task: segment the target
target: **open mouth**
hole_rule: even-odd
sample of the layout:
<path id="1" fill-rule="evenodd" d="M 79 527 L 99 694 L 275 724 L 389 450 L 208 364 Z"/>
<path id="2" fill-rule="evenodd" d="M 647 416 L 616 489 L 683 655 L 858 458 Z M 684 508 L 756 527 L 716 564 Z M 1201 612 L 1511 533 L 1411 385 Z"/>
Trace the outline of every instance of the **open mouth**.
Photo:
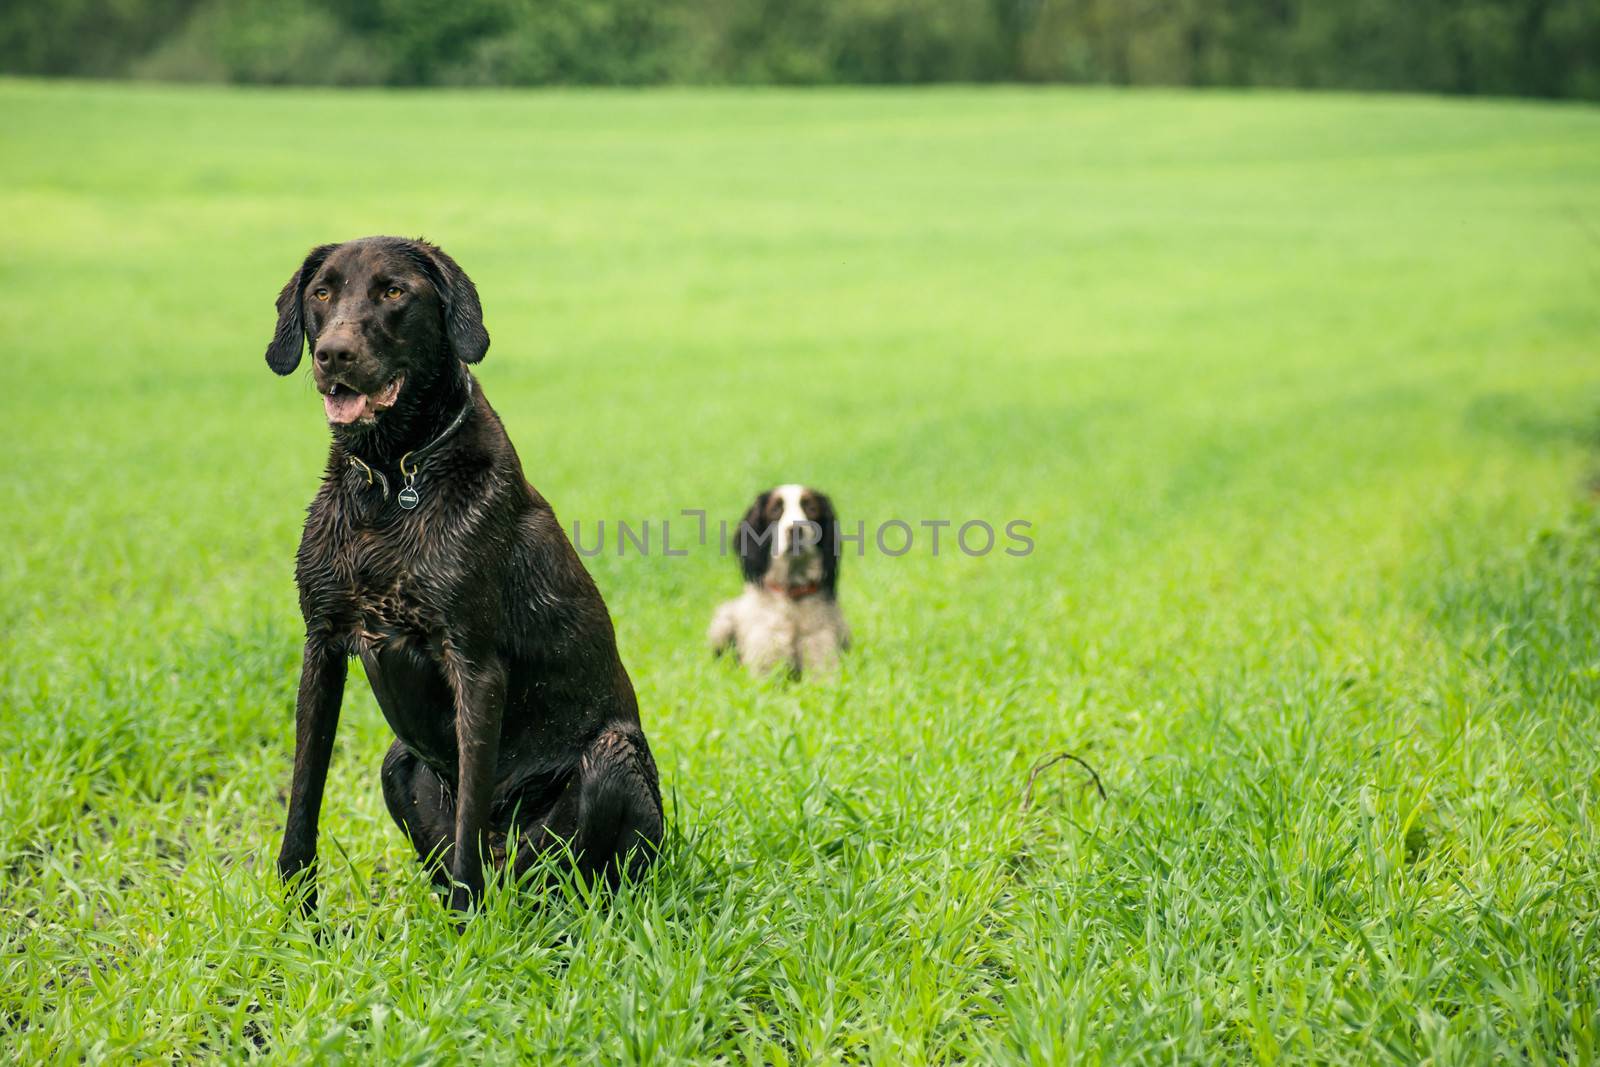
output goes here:
<path id="1" fill-rule="evenodd" d="M 364 419 L 370 420 L 380 412 L 393 406 L 404 382 L 404 375 L 393 379 L 381 389 L 372 393 L 362 393 L 343 383 L 335 383 L 323 396 L 327 420 L 333 425 L 347 425 Z"/>

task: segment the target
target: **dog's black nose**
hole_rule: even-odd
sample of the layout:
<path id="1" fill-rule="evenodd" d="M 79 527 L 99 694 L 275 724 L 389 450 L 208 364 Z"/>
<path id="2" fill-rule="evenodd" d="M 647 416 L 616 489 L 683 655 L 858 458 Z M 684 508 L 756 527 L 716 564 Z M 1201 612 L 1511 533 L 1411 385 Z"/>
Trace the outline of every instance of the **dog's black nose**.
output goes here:
<path id="1" fill-rule="evenodd" d="M 353 358 L 355 354 L 353 346 L 340 340 L 331 339 L 318 345 L 314 353 L 314 359 L 320 367 L 326 368 L 336 365 L 348 364 Z"/>

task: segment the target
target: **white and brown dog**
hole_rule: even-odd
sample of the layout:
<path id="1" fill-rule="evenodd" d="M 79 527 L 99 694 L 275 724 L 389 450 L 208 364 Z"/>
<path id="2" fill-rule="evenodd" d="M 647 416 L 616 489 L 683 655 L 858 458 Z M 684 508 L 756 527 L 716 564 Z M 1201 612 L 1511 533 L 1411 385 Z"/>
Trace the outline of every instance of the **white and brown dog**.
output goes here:
<path id="1" fill-rule="evenodd" d="M 714 614 L 708 634 L 713 651 L 719 654 L 732 648 L 750 672 L 763 675 L 781 666 L 796 674 L 831 671 L 837 664 L 840 652 L 849 646 L 850 635 L 836 599 L 840 549 L 838 522 L 827 495 L 798 484 L 786 484 L 759 494 L 739 525 L 735 539 L 746 583 L 742 596 L 721 605 Z"/>

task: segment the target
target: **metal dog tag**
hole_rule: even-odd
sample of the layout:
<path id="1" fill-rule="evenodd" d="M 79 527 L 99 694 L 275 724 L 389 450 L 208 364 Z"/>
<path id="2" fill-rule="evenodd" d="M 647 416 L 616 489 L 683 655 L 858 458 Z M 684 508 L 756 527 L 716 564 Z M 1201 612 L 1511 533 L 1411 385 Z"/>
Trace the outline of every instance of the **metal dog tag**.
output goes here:
<path id="1" fill-rule="evenodd" d="M 420 500 L 420 496 L 413 486 L 407 485 L 397 494 L 397 501 L 401 508 L 408 511 L 416 508 Z"/>

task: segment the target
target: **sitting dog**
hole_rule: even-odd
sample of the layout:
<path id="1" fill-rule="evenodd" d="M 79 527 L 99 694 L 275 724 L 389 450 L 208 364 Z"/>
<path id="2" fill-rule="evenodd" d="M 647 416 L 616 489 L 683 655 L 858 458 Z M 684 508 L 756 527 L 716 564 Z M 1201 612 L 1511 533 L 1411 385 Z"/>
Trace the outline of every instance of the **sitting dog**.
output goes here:
<path id="1" fill-rule="evenodd" d="M 644 871 L 664 834 L 657 774 L 606 607 L 545 499 L 529 485 L 504 427 L 466 366 L 482 360 L 489 343 L 475 286 L 450 256 L 424 241 L 374 237 L 313 249 L 277 297 L 277 329 L 265 356 L 280 376 L 294 371 L 309 343 L 315 381 L 332 433 L 331 452 L 298 549 L 296 575 L 306 635 L 296 711 L 295 761 L 279 870 L 284 879 L 302 878 L 304 910 L 314 911 L 318 819 L 350 656 L 358 658 L 395 737 L 380 776 L 387 806 L 455 910 L 468 911 L 483 892 L 485 862 L 500 866 L 514 843 L 519 875 L 548 850 L 570 848 L 580 873 L 612 881 Z"/>
<path id="2" fill-rule="evenodd" d="M 849 647 L 850 635 L 836 599 L 840 549 L 838 522 L 828 496 L 799 484 L 787 484 L 760 493 L 742 521 L 735 537 L 746 583 L 742 596 L 721 605 L 714 614 L 707 637 L 717 655 L 732 647 L 750 672 L 763 675 L 782 665 L 794 674 L 833 670 L 841 651 Z"/>

